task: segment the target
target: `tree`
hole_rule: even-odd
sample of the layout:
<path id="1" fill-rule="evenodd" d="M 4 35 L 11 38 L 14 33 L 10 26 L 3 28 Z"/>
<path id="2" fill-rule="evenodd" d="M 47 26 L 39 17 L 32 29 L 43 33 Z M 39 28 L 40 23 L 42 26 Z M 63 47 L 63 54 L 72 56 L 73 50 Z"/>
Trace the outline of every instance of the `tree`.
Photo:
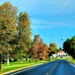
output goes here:
<path id="1" fill-rule="evenodd" d="M 9 51 L 12 50 L 11 47 L 10 43 L 9 45 L 10 40 L 14 39 L 12 37 L 15 33 L 16 35 L 16 20 L 17 8 L 11 5 L 10 2 L 5 2 L 4 4 L 0 6 L 0 53 L 2 57 L 5 52 L 7 56 L 7 63 L 9 66 Z M 0 65 L 1 65 L 1 64 L 0 63 Z"/>
<path id="2" fill-rule="evenodd" d="M 38 56 L 38 47 L 40 39 L 40 36 L 39 35 L 35 35 L 34 38 L 33 43 L 31 47 L 28 52 L 30 58 L 32 58 L 36 59 L 36 63 L 37 62 Z"/>
<path id="3" fill-rule="evenodd" d="M 29 50 L 29 56 L 35 59 L 36 59 L 36 62 L 39 58 L 40 60 L 47 59 L 48 55 L 48 46 L 45 44 L 44 43 L 40 37 L 39 35 L 35 35 L 34 38 L 33 44 Z"/>
<path id="4" fill-rule="evenodd" d="M 64 42 L 63 47 L 65 51 L 66 52 L 74 58 L 75 58 L 75 36 L 70 39 L 68 39 Z"/>
<path id="5" fill-rule="evenodd" d="M 27 57 L 27 53 L 29 48 L 30 48 L 32 40 L 31 42 L 31 35 L 30 20 L 28 14 L 26 12 L 18 14 L 20 15 L 18 17 L 17 14 L 17 7 L 11 5 L 10 2 L 5 2 L 4 4 L 0 6 L 0 71 L 2 68 L 1 69 L 1 64 L 4 56 L 5 58 L 7 55 L 7 63 L 9 66 L 9 57 L 14 55 L 17 54 L 17 56 L 23 57 Z"/>
<path id="6" fill-rule="evenodd" d="M 49 50 L 49 58 L 53 53 L 57 53 L 57 45 L 54 43 L 50 43 Z"/>
<path id="7" fill-rule="evenodd" d="M 40 45 L 39 43 L 40 47 L 39 48 L 39 56 L 38 56 L 40 60 L 47 59 L 48 57 L 48 46 L 47 45 L 43 43 L 43 44 Z M 41 47 L 41 45 L 42 45 L 42 46 Z"/>
<path id="8" fill-rule="evenodd" d="M 10 59 L 12 57 L 14 60 L 15 61 L 17 61 L 18 55 L 17 57 L 18 53 L 18 36 L 17 35 L 13 35 L 12 38 L 14 39 L 10 40 L 9 44 L 10 44 L 12 49 L 9 54 L 10 54 Z M 10 61 L 11 61 L 12 60 L 10 60 Z"/>
<path id="9" fill-rule="evenodd" d="M 19 48 L 18 52 L 22 60 L 23 57 L 26 57 L 27 59 L 27 52 L 31 43 L 31 34 L 30 21 L 28 14 L 25 12 L 24 13 L 20 13 L 17 21 L 18 21 L 17 31 L 18 33 L 18 48 L 19 46 L 18 50 Z"/>

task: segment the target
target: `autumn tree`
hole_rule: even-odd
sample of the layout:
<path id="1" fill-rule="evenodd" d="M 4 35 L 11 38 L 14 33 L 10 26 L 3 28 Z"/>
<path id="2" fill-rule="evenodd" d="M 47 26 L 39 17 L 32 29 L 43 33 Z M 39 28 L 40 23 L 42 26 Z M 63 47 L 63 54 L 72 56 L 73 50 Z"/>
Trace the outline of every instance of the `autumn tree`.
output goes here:
<path id="1" fill-rule="evenodd" d="M 39 52 L 38 58 L 41 60 L 46 59 L 48 59 L 48 46 L 47 45 L 43 43 L 43 44 L 40 45 L 39 43 L 40 46 L 39 49 L 38 53 Z"/>
<path id="2" fill-rule="evenodd" d="M 9 53 L 11 49 L 12 51 L 11 46 L 9 43 L 11 39 L 14 39 L 12 37 L 15 33 L 16 35 L 16 20 L 17 8 L 11 5 L 10 2 L 5 2 L 4 4 L 0 6 L 0 51 L 1 57 L 5 52 L 7 56 L 7 63 L 9 66 Z"/>
<path id="3" fill-rule="evenodd" d="M 18 48 L 19 46 L 18 50 L 19 48 L 18 52 L 22 60 L 23 57 L 26 57 L 27 59 L 27 52 L 31 43 L 31 33 L 30 20 L 28 15 L 25 11 L 24 13 L 20 13 L 17 21 L 18 23 L 17 27 L 18 39 Z"/>
<path id="4" fill-rule="evenodd" d="M 44 44 L 44 43 L 40 37 L 39 35 L 35 35 L 34 38 L 33 44 L 31 48 L 29 50 L 29 56 L 35 59 L 36 59 L 37 62 L 37 59 L 47 59 L 48 55 L 48 48 L 46 44 Z"/>
<path id="5" fill-rule="evenodd" d="M 31 47 L 28 52 L 30 58 L 32 58 L 36 59 L 37 62 L 38 56 L 38 47 L 40 39 L 40 36 L 39 35 L 35 35 L 34 38 L 33 43 Z"/>

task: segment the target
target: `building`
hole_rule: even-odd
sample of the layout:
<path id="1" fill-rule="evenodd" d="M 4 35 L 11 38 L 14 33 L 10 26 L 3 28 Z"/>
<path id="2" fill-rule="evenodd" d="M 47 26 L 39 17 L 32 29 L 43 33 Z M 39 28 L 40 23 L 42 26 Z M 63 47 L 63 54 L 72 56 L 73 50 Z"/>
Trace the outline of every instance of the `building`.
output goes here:
<path id="1" fill-rule="evenodd" d="M 60 58 L 65 58 L 67 55 L 68 54 L 64 52 L 66 51 L 61 50 L 59 52 L 58 50 L 57 57 Z"/>

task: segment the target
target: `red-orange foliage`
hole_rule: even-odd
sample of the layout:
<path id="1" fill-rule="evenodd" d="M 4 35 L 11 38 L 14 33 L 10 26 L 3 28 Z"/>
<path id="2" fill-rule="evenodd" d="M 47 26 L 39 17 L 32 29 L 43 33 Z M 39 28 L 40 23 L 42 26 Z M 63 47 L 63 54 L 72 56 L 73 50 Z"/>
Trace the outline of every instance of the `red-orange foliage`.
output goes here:
<path id="1" fill-rule="evenodd" d="M 39 35 L 36 35 L 34 39 L 34 42 L 32 46 L 29 51 L 29 56 L 36 59 L 47 59 L 48 55 L 48 49 L 47 45 L 43 43 L 42 38 L 41 40 Z"/>

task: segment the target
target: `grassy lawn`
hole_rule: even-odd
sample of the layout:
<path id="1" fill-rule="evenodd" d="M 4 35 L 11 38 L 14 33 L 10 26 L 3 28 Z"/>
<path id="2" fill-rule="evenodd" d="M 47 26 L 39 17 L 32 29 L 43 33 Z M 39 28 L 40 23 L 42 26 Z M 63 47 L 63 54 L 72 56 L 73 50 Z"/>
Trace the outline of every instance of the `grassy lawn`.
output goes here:
<path id="1" fill-rule="evenodd" d="M 3 65 L 3 69 L 4 70 L 0 71 L 0 74 L 7 73 L 5 72 L 10 72 L 22 69 L 23 68 L 24 68 L 32 66 L 43 63 L 44 63 L 49 61 L 38 61 L 36 64 L 35 61 L 34 60 L 30 62 L 29 61 L 19 62 L 21 61 L 17 62 L 10 62 L 10 65 L 7 65 L 6 61 Z"/>

